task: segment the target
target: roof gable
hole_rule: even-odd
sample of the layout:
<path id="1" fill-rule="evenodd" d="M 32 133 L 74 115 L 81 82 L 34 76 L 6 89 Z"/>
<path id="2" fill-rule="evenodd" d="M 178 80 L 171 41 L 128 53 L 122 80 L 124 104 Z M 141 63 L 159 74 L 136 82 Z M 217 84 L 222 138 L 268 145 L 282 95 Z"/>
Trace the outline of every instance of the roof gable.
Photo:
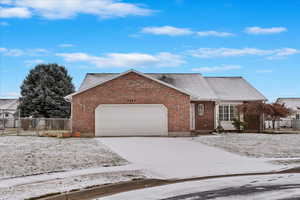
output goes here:
<path id="1" fill-rule="evenodd" d="M 0 99 L 0 110 L 16 110 L 18 106 L 19 102 L 18 99 Z"/>
<path id="2" fill-rule="evenodd" d="M 285 104 L 285 106 L 291 109 L 296 110 L 300 110 L 300 98 L 278 98 L 276 102 L 278 103 Z"/>
<path id="3" fill-rule="evenodd" d="M 135 73 L 141 76 L 159 83 L 168 87 L 176 90 L 180 92 L 189 96 L 191 96 L 191 94 L 189 92 L 182 89 L 180 89 L 172 85 L 165 82 L 152 77 L 145 74 L 132 69 L 125 72 L 118 74 L 111 74 L 107 76 L 106 77 L 105 79 L 100 82 L 95 81 L 89 85 L 84 85 L 85 81 L 83 83 L 78 91 L 69 95 L 64 98 L 69 99 L 73 98 L 71 97 L 73 96 L 88 90 L 103 84 L 110 81 L 118 78 L 122 76 L 126 75 L 130 73 Z M 88 77 L 84 78 L 87 79 L 87 78 Z"/>

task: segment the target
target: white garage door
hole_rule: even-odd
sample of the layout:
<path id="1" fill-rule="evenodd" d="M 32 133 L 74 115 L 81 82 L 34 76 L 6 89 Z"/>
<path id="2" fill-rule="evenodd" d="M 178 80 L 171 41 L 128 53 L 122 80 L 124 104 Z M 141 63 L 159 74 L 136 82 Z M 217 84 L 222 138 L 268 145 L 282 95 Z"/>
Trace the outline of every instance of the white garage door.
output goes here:
<path id="1" fill-rule="evenodd" d="M 164 105 L 160 104 L 104 104 L 98 106 L 95 111 L 95 132 L 96 136 L 153 136 L 168 135 L 168 128 L 167 109 Z"/>

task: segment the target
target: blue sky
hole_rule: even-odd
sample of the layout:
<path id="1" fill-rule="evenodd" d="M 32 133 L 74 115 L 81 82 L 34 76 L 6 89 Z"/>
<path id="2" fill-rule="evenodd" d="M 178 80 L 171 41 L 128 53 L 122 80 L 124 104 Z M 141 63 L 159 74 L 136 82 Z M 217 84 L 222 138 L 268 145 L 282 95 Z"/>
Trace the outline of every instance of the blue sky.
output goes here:
<path id="1" fill-rule="evenodd" d="M 243 76 L 266 96 L 270 101 L 278 97 L 300 97 L 300 11 L 300 0 L 294 0 L 156 0 L 146 0 L 142 1 L 132 0 L 33 0 L 0 0 L 0 97 L 13 97 L 19 95 L 19 87 L 30 69 L 39 63 L 57 63 L 67 67 L 77 88 L 87 72 L 122 72 L 132 68 L 144 72 L 174 72 L 201 73 L 206 76 Z"/>

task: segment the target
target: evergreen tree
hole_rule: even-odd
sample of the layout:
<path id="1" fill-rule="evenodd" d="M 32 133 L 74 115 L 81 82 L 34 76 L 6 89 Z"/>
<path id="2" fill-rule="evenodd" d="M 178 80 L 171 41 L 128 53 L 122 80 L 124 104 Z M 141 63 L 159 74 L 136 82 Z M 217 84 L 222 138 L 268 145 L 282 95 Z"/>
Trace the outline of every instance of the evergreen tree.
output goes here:
<path id="1" fill-rule="evenodd" d="M 72 78 L 68 74 L 68 72 L 65 67 L 60 66 L 56 64 L 40 64 L 31 70 L 23 82 L 21 88 L 21 92 L 20 103 L 19 107 L 22 117 L 30 117 L 61 118 L 65 118 L 70 116 L 70 102 L 65 101 L 64 97 L 74 92 L 74 86 L 72 83 Z"/>

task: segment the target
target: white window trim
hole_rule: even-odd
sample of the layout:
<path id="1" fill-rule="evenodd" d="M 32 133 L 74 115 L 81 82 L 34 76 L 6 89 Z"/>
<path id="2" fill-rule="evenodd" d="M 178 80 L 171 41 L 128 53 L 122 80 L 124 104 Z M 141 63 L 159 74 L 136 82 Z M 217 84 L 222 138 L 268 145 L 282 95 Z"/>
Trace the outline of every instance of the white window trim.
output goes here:
<path id="1" fill-rule="evenodd" d="M 234 120 L 230 118 L 232 117 L 230 117 L 231 115 L 230 107 L 232 106 L 233 108 L 233 112 L 236 112 L 234 111 L 237 104 L 220 104 L 218 110 L 218 117 L 220 121 L 227 122 L 231 122 Z M 228 106 L 228 120 L 223 120 L 225 115 L 224 116 L 225 111 L 224 113 L 224 108 L 226 106 Z M 223 112 L 221 113 L 223 113 L 223 117 L 222 117 L 223 119 L 220 118 L 220 107 L 221 107 L 223 108 Z M 235 113 L 233 113 L 233 116 L 235 116 Z"/>

